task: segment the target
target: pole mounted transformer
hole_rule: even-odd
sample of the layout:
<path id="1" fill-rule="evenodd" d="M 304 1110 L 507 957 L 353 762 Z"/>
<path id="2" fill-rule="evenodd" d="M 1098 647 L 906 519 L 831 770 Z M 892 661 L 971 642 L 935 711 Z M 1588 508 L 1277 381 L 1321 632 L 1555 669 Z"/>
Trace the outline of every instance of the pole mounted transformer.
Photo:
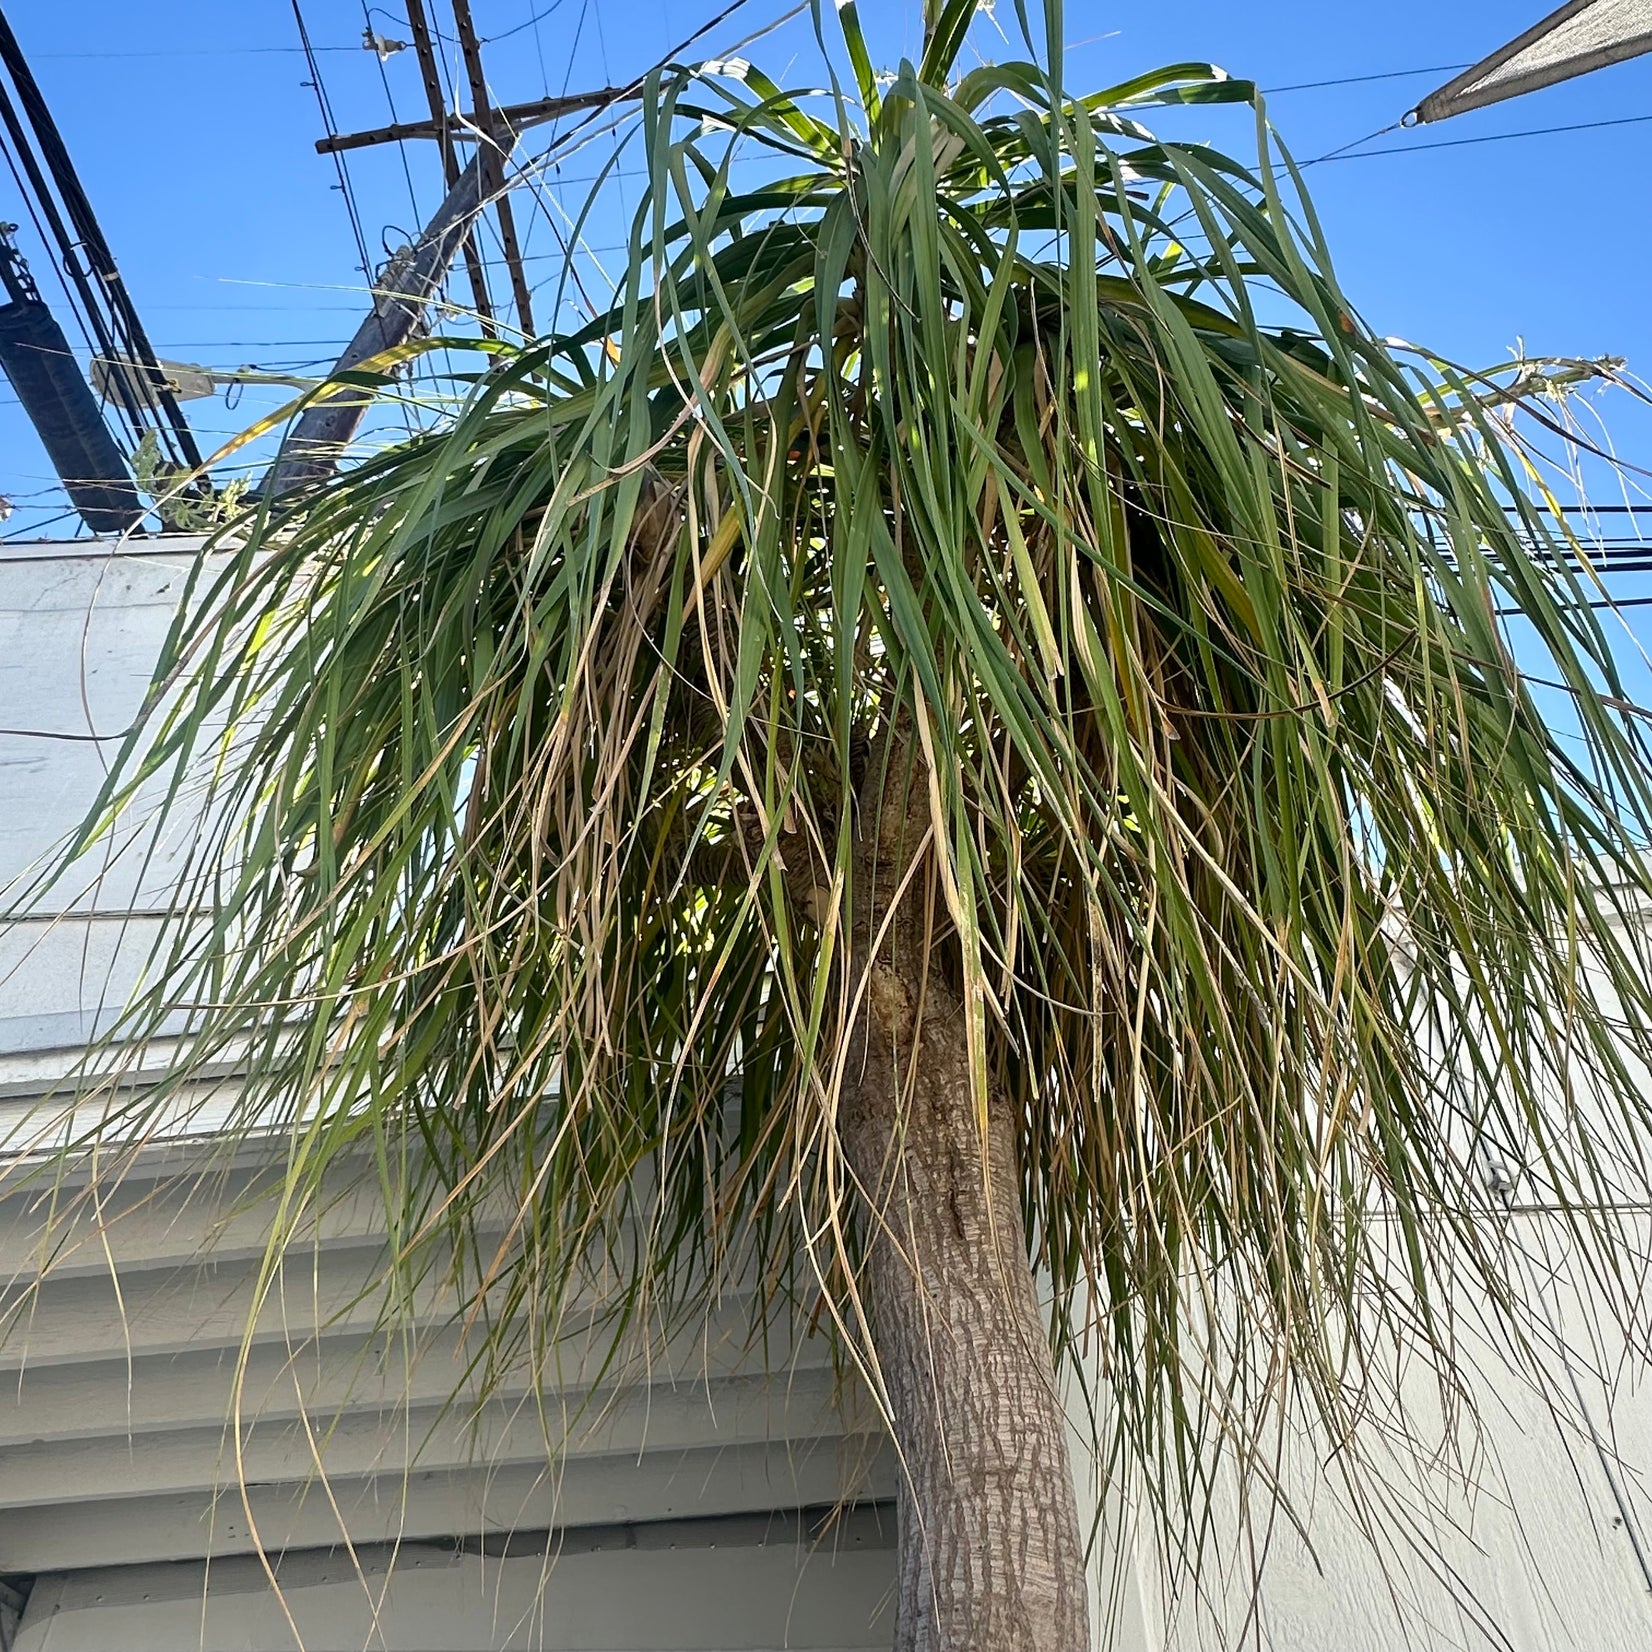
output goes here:
<path id="1" fill-rule="evenodd" d="M 104 402 L 95 395 L 65 334 L 10 240 L 0 243 L 0 279 L 7 301 L 0 309 L 0 361 L 86 527 L 99 534 L 132 531 L 147 515 L 133 480 L 132 459 L 144 441 L 153 440 L 159 458 L 175 473 L 199 472 L 202 456 L 152 347 L 55 121 L 10 23 L 0 11 L 0 145 L 60 279 L 65 299 L 95 360 L 119 364 L 123 371 L 103 377 Z M 190 498 L 210 492 L 210 484 L 198 477 L 186 487 Z"/>
<path id="2" fill-rule="evenodd" d="M 1430 123 L 1506 100 L 1652 51 L 1652 0 L 1572 0 L 1422 100 L 1406 117 L 1406 124 Z"/>
<path id="3" fill-rule="evenodd" d="M 62 329 L 43 300 L 9 236 L 16 226 L 0 223 L 0 282 L 8 300 L 0 309 L 0 365 L 37 433 L 76 510 L 93 534 L 116 535 L 130 532 L 142 522 L 144 509 L 119 451 Z"/>

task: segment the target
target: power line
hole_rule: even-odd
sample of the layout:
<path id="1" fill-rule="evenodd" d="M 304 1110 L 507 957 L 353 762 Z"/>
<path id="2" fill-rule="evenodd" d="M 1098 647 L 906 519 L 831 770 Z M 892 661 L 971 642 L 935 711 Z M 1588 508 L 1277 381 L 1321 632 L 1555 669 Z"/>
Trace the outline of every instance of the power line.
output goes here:
<path id="1" fill-rule="evenodd" d="M 149 310 L 198 313 L 250 313 L 264 315 L 278 315 L 289 314 L 301 319 L 319 312 L 360 313 L 360 304 L 307 304 L 302 306 L 285 304 L 154 303 L 146 306 Z M 338 290 L 335 284 L 307 283 L 270 283 L 294 290 L 322 287 L 326 290 Z M 261 283 L 244 283 L 255 286 Z"/>
<path id="2" fill-rule="evenodd" d="M 510 198 L 504 187 L 504 161 L 507 152 L 499 137 L 507 129 L 497 116 L 483 66 L 481 46 L 468 0 L 450 0 L 470 93 L 471 117 L 480 135 L 478 141 L 483 197 L 492 200 L 494 218 L 510 278 L 518 331 L 531 336 L 533 329 L 530 292 L 520 262 L 521 249 Z M 516 133 L 509 130 L 510 148 L 515 148 Z"/>
<path id="3" fill-rule="evenodd" d="M 39 243 L 49 249 L 53 241 L 41 219 L 41 209 L 49 206 L 48 201 L 37 205 L 34 191 L 29 187 L 9 146 L 0 143 L 0 149 Z M 53 275 L 88 353 L 95 353 L 97 347 L 88 331 L 89 322 L 70 280 L 59 259 L 53 257 L 50 261 Z M 0 87 L 0 98 L 4 95 Z"/>
<path id="4" fill-rule="evenodd" d="M 1356 160 L 1380 156 L 1409 154 L 1428 150 L 1475 145 L 1531 137 L 1600 129 L 1652 122 L 1651 114 L 1480 135 L 1456 139 L 1435 140 L 1423 143 L 1395 145 L 1352 153 L 1335 152 L 1319 158 L 1319 162 Z M 1369 140 L 1361 139 L 1347 149 Z"/>
<path id="5" fill-rule="evenodd" d="M 254 55 L 303 55 L 304 47 L 274 46 L 159 49 L 134 51 L 104 50 L 42 52 L 34 54 L 38 59 L 81 60 L 239 56 Z M 498 34 L 482 37 L 482 44 L 511 37 L 550 17 L 565 0 L 554 1 L 523 22 Z M 316 53 L 353 53 L 364 49 L 359 45 L 319 45 L 311 48 Z"/>
<path id="6" fill-rule="evenodd" d="M 406 143 L 401 141 L 397 146 L 397 152 L 415 222 L 420 222 L 423 217 L 416 191 Z M 393 123 L 398 122 L 400 117 L 382 53 L 375 52 L 377 70 Z M 364 44 L 371 45 L 374 38 L 372 9 L 367 0 L 361 0 L 364 23 Z M 413 430 L 412 416 L 409 410 L 403 405 L 402 414 L 404 425 L 410 436 Z"/>
<path id="7" fill-rule="evenodd" d="M 498 34 L 482 37 L 482 44 L 489 44 L 509 38 L 532 27 L 536 28 L 539 23 L 554 14 L 566 0 L 551 0 L 551 4 L 529 17 L 526 21 Z"/>
<path id="8" fill-rule="evenodd" d="M 1652 606 L 1652 595 L 1642 597 L 1591 599 L 1582 605 L 1592 610 L 1603 611 L 1614 611 L 1626 609 L 1635 609 Z M 1524 609 L 1517 607 L 1500 607 L 1494 610 L 1496 617 L 1507 618 L 1527 617 Z"/>
<path id="9" fill-rule="evenodd" d="M 1263 94 L 1269 96 L 1287 93 L 1417 77 L 1426 74 L 1442 74 L 1460 71 L 1471 65 L 1459 63 L 1446 65 L 1431 66 L 1341 77 L 1262 88 Z"/>
<path id="10" fill-rule="evenodd" d="M 122 353 L 116 340 L 117 318 L 109 313 L 90 269 L 79 255 L 83 237 L 66 219 L 72 215 L 67 202 L 59 202 L 49 158 L 35 154 L 43 103 L 38 96 L 23 101 L 36 133 L 32 141 L 4 86 L 0 81 L 0 118 L 6 130 L 8 166 L 28 205 L 31 220 L 49 251 L 56 245 L 52 260 L 87 347 L 112 358 Z M 145 422 L 142 405 L 122 376 L 118 386 L 122 408 L 134 444 L 141 439 Z M 10 61 L 14 83 L 28 76 L 28 67 L 4 17 L 0 15 L 0 44 Z"/>
<path id="11" fill-rule="evenodd" d="M 422 215 L 415 188 L 406 143 L 397 144 L 398 153 L 415 221 L 421 221 Z M 384 57 L 375 51 L 374 55 L 381 83 L 391 115 L 392 122 L 397 122 L 400 118 L 386 68 Z M 364 40 L 372 40 L 372 10 L 366 0 L 362 0 L 363 15 L 366 26 Z"/>
<path id="12" fill-rule="evenodd" d="M 348 340 L 341 338 L 277 338 L 255 340 L 233 339 L 185 340 L 166 340 L 158 347 L 169 350 L 192 349 L 236 350 L 281 347 L 318 347 L 341 346 Z"/>
<path id="13" fill-rule="evenodd" d="M 8 21 L 0 14 L 0 52 L 11 91 L 0 86 L 0 102 L 15 178 L 19 167 L 30 183 L 31 217 L 50 226 L 66 294 L 97 341 L 104 360 L 118 365 L 110 386 L 134 448 L 153 438 L 171 463 L 195 470 L 202 458 L 178 402 L 159 367 L 145 329 L 43 93 Z M 38 362 L 25 376 L 49 402 L 66 396 L 85 405 L 76 440 L 84 450 L 68 463 L 103 466 L 117 495 L 131 493 L 126 468 L 132 452 L 121 454 L 77 368 Z M 38 412 L 34 420 L 60 471 L 68 455 Z M 36 323 L 36 343 L 67 343 L 58 325 L 47 316 Z M 32 393 L 9 367 L 18 394 L 26 401 Z M 126 510 L 122 504 L 106 525 L 117 526 Z M 105 527 L 101 516 L 88 514 L 88 526 Z M 89 499 L 77 495 L 75 503 L 86 514 Z"/>
<path id="14" fill-rule="evenodd" d="M 336 135 L 336 128 L 325 88 L 299 0 L 291 0 L 292 11 L 311 78 L 310 83 L 316 94 L 318 105 L 329 137 Z M 359 251 L 361 272 L 369 282 L 372 278 L 372 264 L 348 172 L 342 155 L 334 154 L 335 166 L 355 240 Z"/>
<path id="15" fill-rule="evenodd" d="M 38 52 L 32 55 L 41 60 L 149 59 L 210 56 L 277 55 L 303 55 L 304 47 L 236 47 L 127 51 L 123 50 Z M 363 49 L 360 45 L 346 46 L 323 45 L 310 48 L 315 53 L 355 52 Z"/>
<path id="16" fill-rule="evenodd" d="M 534 255 L 534 261 L 544 258 L 559 259 L 565 269 L 570 267 L 572 252 L 561 228 L 546 209 L 544 200 L 535 192 L 530 195 L 529 227 L 531 231 L 534 221 L 542 219 L 557 244 L 558 252 L 546 255 Z M 565 65 L 560 97 L 567 97 L 571 83 L 574 66 L 587 17 L 589 0 L 582 1 Z M 553 120 L 550 131 L 553 146 L 558 140 L 559 120 Z M 531 289 L 536 293 L 548 283 L 540 282 Z M 543 89 L 549 94 L 549 82 L 542 79 Z M 593 182 L 604 174 L 593 175 Z"/>

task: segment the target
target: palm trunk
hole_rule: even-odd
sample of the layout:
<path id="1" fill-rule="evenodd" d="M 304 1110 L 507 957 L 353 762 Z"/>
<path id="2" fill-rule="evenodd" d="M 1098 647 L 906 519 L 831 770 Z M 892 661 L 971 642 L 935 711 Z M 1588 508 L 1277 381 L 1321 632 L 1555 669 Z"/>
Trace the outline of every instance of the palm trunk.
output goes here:
<path id="1" fill-rule="evenodd" d="M 1087 1589 L 1065 1422 L 1023 1235 L 1014 1123 L 1000 1097 L 992 1100 L 984 1144 L 971 1099 L 962 1007 L 957 994 L 899 932 L 873 964 L 843 1117 L 845 1154 L 874 1207 L 865 1281 L 887 1411 L 901 1459 L 897 1652 L 1090 1652 Z M 888 888 L 897 853 L 860 885 Z"/>

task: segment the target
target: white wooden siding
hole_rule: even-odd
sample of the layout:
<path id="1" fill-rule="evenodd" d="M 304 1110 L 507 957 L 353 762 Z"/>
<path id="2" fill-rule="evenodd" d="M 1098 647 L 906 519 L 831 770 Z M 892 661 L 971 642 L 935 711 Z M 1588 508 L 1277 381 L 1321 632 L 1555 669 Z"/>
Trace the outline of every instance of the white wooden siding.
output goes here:
<path id="1" fill-rule="evenodd" d="M 748 1304 L 733 1298 L 639 1364 L 603 1371 L 608 1334 L 574 1315 L 552 1384 L 523 1368 L 480 1401 L 465 1389 L 467 1345 L 443 1289 L 432 1283 L 394 1334 L 379 1333 L 383 1222 L 371 1194 L 346 1187 L 321 1210 L 274 1276 L 267 1274 L 256 1153 L 226 1164 L 214 1146 L 155 1148 L 93 1203 L 79 1186 L 36 1183 L 40 1148 L 61 1137 L 61 1102 L 38 1103 L 123 1006 L 157 938 L 182 865 L 185 819 L 165 842 L 141 834 L 122 856 L 94 858 L 37 895 L 25 921 L 0 926 L 0 1128 L 15 1157 L 0 1187 L 0 1574 L 39 1576 L 20 1644 L 37 1649 L 292 1644 L 255 1550 L 282 1555 L 287 1604 L 318 1647 L 368 1642 L 367 1592 L 324 1555 L 347 1542 L 372 1560 L 373 1544 L 412 1543 L 383 1611 L 390 1646 L 875 1646 L 891 1571 L 888 1533 L 840 1545 L 773 1538 L 786 1510 L 837 1503 L 847 1487 L 887 1498 L 894 1483 L 880 1438 L 846 1428 L 820 1344 L 747 1349 Z M 0 553 L 0 890 L 27 886 L 87 808 L 142 696 L 199 547 L 192 540 L 105 551 L 82 546 Z M 543 1555 L 488 1561 L 419 1543 L 553 1530 L 576 1549 L 542 1590 Z M 225 1112 L 233 1092 L 203 1084 L 193 1130 Z M 717 1520 L 718 1548 L 669 1522 Z"/>
<path id="2" fill-rule="evenodd" d="M 174 1652 L 190 1647 L 258 1649 L 299 1644 L 314 1649 L 388 1647 L 403 1652 L 685 1652 L 738 1652 L 785 1648 L 792 1652 L 852 1652 L 890 1644 L 891 1531 L 886 1519 L 853 1518 L 821 1534 L 773 1516 L 599 1529 L 567 1539 L 551 1561 L 538 1551 L 490 1560 L 446 1546 L 407 1544 L 392 1552 L 365 1548 L 352 1557 L 301 1555 L 278 1561 L 280 1602 L 256 1560 L 220 1561 L 205 1592 L 198 1567 L 151 1566 L 62 1574 L 38 1584 L 16 1652 Z"/>

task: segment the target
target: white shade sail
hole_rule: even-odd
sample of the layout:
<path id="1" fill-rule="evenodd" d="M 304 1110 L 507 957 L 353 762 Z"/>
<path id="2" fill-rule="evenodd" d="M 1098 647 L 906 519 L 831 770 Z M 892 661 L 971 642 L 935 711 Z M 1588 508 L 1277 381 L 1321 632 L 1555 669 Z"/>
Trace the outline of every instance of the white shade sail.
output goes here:
<path id="1" fill-rule="evenodd" d="M 1417 122 L 1431 122 L 1510 98 L 1652 50 L 1652 0 L 1570 0 L 1539 23 L 1425 98 L 1411 114 Z"/>

